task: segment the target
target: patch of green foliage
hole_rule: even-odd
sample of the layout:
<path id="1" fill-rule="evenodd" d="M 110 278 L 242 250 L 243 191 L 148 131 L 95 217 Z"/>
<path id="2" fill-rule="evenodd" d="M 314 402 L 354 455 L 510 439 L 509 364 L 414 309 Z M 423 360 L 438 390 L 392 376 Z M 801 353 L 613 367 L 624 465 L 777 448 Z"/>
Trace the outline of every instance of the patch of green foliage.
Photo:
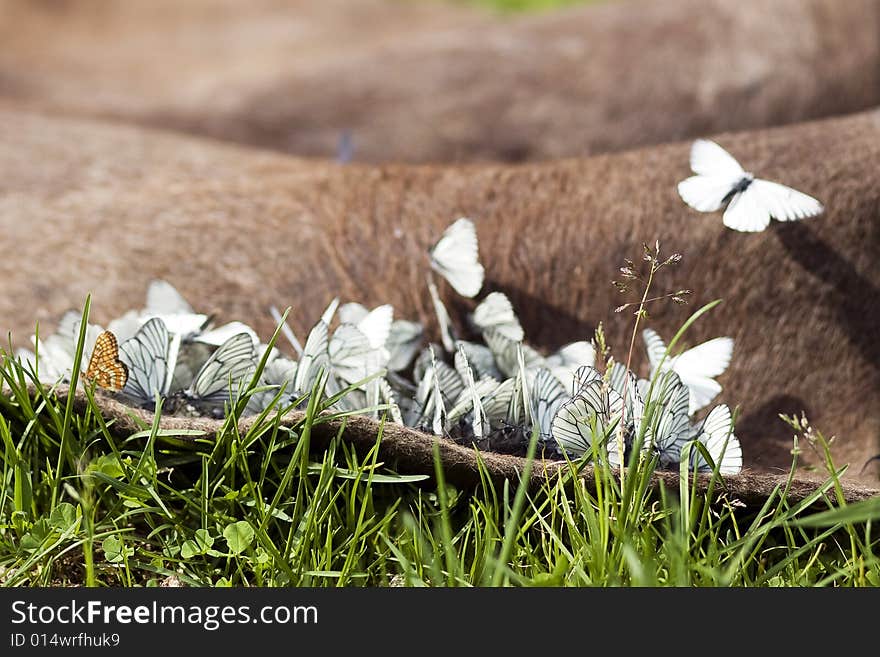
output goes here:
<path id="1" fill-rule="evenodd" d="M 84 412 L 74 412 L 68 397 L 60 398 L 8 352 L 2 352 L 0 407 L 0 583 L 6 586 L 71 585 L 158 585 L 172 578 L 188 586 L 497 586 L 880 586 L 880 562 L 871 523 L 880 517 L 880 500 L 847 505 L 832 464 L 828 481 L 804 502 L 789 504 L 781 487 L 759 508 L 747 508 L 724 495 L 723 481 L 716 473 L 710 495 L 698 494 L 684 466 L 678 489 L 654 491 L 650 485 L 651 462 L 635 456 L 624 476 L 605 465 L 596 466 L 594 487 L 577 475 L 584 462 L 570 463 L 566 474 L 531 491 L 514 480 L 495 486 L 485 471 L 476 491 L 459 490 L 446 483 L 439 459 L 433 477 L 397 475 L 377 460 L 380 429 L 373 451 L 359 458 L 340 434 L 325 451 L 309 449 L 313 427 L 341 415 L 321 413 L 327 406 L 313 390 L 303 420 L 288 428 L 279 421 L 289 408 L 278 400 L 243 434 L 236 421 L 254 387 L 229 409 L 230 415 L 215 441 L 161 430 L 161 404 L 151 425 L 118 441 L 86 388 L 90 403 Z M 805 438 L 825 446 L 822 435 L 804 430 Z"/>

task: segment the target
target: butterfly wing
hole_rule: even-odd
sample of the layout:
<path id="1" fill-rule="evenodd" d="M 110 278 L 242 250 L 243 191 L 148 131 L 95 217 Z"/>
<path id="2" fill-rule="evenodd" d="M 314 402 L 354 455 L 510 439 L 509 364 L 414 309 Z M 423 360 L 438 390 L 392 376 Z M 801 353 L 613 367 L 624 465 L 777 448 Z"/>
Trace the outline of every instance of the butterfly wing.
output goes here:
<path id="1" fill-rule="evenodd" d="M 653 329 L 647 328 L 643 330 L 642 335 L 650 365 L 652 372 L 657 370 L 667 350 L 667 346 L 660 336 Z M 664 366 L 669 364 L 669 357 L 664 362 Z"/>
<path id="2" fill-rule="evenodd" d="M 690 148 L 690 167 L 695 174 L 709 176 L 721 175 L 732 176 L 741 176 L 746 174 L 738 161 L 723 148 L 715 142 L 707 139 L 696 139 Z"/>
<path id="3" fill-rule="evenodd" d="M 156 317 L 147 321 L 134 335 L 120 345 L 120 358 L 127 366 L 129 375 L 122 392 L 145 404 L 154 403 L 157 395 L 162 396 L 167 393 L 166 384 L 169 380 L 168 375 L 170 336 L 164 321 L 160 318 Z"/>
<path id="4" fill-rule="evenodd" d="M 600 378 L 590 380 L 577 391 L 575 395 L 562 404 L 555 415 L 551 427 L 552 435 L 560 449 L 571 456 L 578 457 L 590 451 L 593 445 L 605 440 L 612 428 L 610 420 L 610 406 L 604 382 Z"/>
<path id="5" fill-rule="evenodd" d="M 454 353 L 455 349 L 455 340 L 453 334 L 452 324 L 447 309 L 440 299 L 437 289 L 433 282 L 429 281 L 428 285 L 430 294 L 437 318 L 442 342 L 444 347 L 448 353 Z"/>
<path id="6" fill-rule="evenodd" d="M 96 340 L 95 346 L 85 372 L 83 375 L 86 379 L 95 381 L 98 386 L 114 391 L 121 391 L 128 380 L 128 367 L 119 360 L 119 349 L 117 339 L 111 331 L 103 331 Z"/>
<path id="7" fill-rule="evenodd" d="M 466 218 L 460 218 L 447 228 L 443 235 L 430 251 L 430 266 L 447 280 L 457 292 L 463 296 L 471 298 L 477 295 L 482 287 L 484 276 L 484 267 L 479 263 L 477 235 L 473 222 Z"/>
<path id="8" fill-rule="evenodd" d="M 294 394 L 301 395 L 310 393 L 318 376 L 322 372 L 326 376 L 330 369 L 328 327 L 327 323 L 321 320 L 311 329 L 298 364 L 294 388 Z"/>
<path id="9" fill-rule="evenodd" d="M 541 440 L 545 440 L 551 437 L 553 420 L 559 409 L 569 398 L 563 386 L 550 370 L 542 367 L 537 370 L 531 393 L 532 413 L 535 422 L 538 426 Z"/>
<path id="10" fill-rule="evenodd" d="M 393 306 L 386 304 L 375 308 L 360 319 L 357 323 L 357 327 L 368 339 L 371 346 L 375 349 L 382 348 L 386 343 L 389 337 L 393 320 Z"/>
<path id="11" fill-rule="evenodd" d="M 655 383 L 655 388 L 652 392 L 652 397 L 648 402 L 648 413 L 651 418 L 649 429 L 650 440 L 659 458 L 660 466 L 666 468 L 673 467 L 679 463 L 681 450 L 690 435 L 689 410 L 690 391 L 681 381 L 677 373 L 670 370 L 659 375 L 659 379 Z"/>
<path id="12" fill-rule="evenodd" d="M 391 325 L 388 338 L 385 345 L 389 352 L 389 359 L 387 367 L 391 371 L 400 371 L 407 368 L 418 351 L 423 338 L 423 328 L 421 324 L 405 320 L 396 320 Z"/>
<path id="13" fill-rule="evenodd" d="M 507 296 L 499 292 L 492 292 L 475 308 L 472 318 L 475 325 L 481 332 L 490 329 L 494 329 L 502 335 L 514 341 L 522 341 L 524 337 L 524 332 L 520 323 Z"/>
<path id="14" fill-rule="evenodd" d="M 672 369 L 678 374 L 682 382 L 690 389 L 690 414 L 694 413 L 707 405 L 721 392 L 721 386 L 713 378 L 725 372 L 731 360 L 734 341 L 727 336 L 713 339 L 689 349 L 676 358 L 672 365 Z"/>
<path id="15" fill-rule="evenodd" d="M 143 313 L 143 318 L 161 317 L 165 323 L 169 333 L 178 333 L 184 336 L 189 336 L 199 332 L 208 321 L 207 315 L 195 313 L 191 306 L 176 289 L 173 285 L 163 280 L 153 280 L 148 287 L 146 303 Z"/>
<path id="16" fill-rule="evenodd" d="M 528 345 L 511 340 L 493 329 L 484 332 L 483 336 L 486 343 L 493 355 L 498 369 L 504 376 L 509 377 L 515 376 L 518 371 L 518 364 L 519 352 L 522 352 L 525 370 L 533 370 L 544 365 L 544 357 Z"/>
<path id="17" fill-rule="evenodd" d="M 372 356 L 376 353 L 366 335 L 356 326 L 349 324 L 341 324 L 334 333 L 329 342 L 328 348 L 329 360 L 334 372 L 342 379 L 350 384 L 358 381 L 378 370 L 378 360 Z"/>
<path id="18" fill-rule="evenodd" d="M 808 195 L 781 184 L 761 179 L 755 179 L 744 193 L 751 194 L 759 205 L 766 209 L 773 218 L 779 221 L 790 221 L 802 219 L 820 214 L 824 211 L 822 204 L 816 199 Z"/>
<path id="19" fill-rule="evenodd" d="M 754 193 L 753 183 L 745 191 L 734 194 L 723 214 L 723 224 L 729 228 L 742 232 L 756 232 L 763 231 L 770 224 L 770 211 L 760 202 L 760 198 Z"/>
<path id="20" fill-rule="evenodd" d="M 218 347 L 234 336 L 240 333 L 247 333 L 256 344 L 259 340 L 257 334 L 251 327 L 239 321 L 233 321 L 218 327 L 202 332 L 198 335 L 193 337 L 193 341 L 200 342 Z"/>
<path id="21" fill-rule="evenodd" d="M 458 369 L 462 356 L 459 356 L 459 352 L 463 351 L 468 363 L 473 369 L 475 377 L 481 379 L 485 377 L 490 377 L 498 380 L 504 378 L 496 366 L 494 357 L 490 349 L 484 345 L 466 341 L 460 340 L 456 344 L 459 351 L 456 353 L 455 362 L 456 367 L 462 375 L 462 370 Z"/>
<path id="22" fill-rule="evenodd" d="M 705 445 L 720 473 L 725 474 L 736 474 L 740 472 L 742 467 L 742 450 L 739 441 L 733 433 L 732 417 L 728 406 L 723 404 L 713 408 L 700 427 L 697 439 Z M 691 459 L 692 467 L 700 471 L 711 471 L 710 465 L 697 450 L 693 450 Z"/>
<path id="23" fill-rule="evenodd" d="M 739 181 L 747 175 L 739 163 L 729 153 L 716 143 L 706 139 L 698 139 L 692 145 L 690 155 L 690 165 L 693 172 L 698 175 L 690 177 L 679 183 L 678 190 L 681 197 L 691 208 L 702 212 L 710 212 L 719 210 L 727 197 Z"/>
<path id="24" fill-rule="evenodd" d="M 240 333 L 230 338 L 219 347 L 204 364 L 197 374 L 186 393 L 192 399 L 212 404 L 221 404 L 229 400 L 230 382 L 233 390 L 239 389 L 249 381 L 256 368 L 256 350 L 253 340 L 248 333 Z"/>

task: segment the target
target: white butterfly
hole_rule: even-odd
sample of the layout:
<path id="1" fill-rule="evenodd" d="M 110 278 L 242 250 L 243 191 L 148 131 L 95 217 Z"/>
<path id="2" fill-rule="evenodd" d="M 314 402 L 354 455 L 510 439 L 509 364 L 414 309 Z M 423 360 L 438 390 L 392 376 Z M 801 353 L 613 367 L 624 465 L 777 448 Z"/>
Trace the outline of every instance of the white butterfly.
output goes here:
<path id="1" fill-rule="evenodd" d="M 438 374 L 438 365 L 445 365 L 454 377 L 458 377 L 457 373 L 444 363 L 435 361 L 433 346 L 429 346 L 419 358 L 425 363 L 420 374 L 416 375 L 419 381 L 409 416 L 405 419 L 407 424 L 426 431 L 430 430 L 436 435 L 444 435 L 447 423 L 447 416 L 441 382 L 441 378 Z"/>
<path id="2" fill-rule="evenodd" d="M 269 389 L 256 392 L 250 397 L 246 410 L 251 413 L 259 413 L 266 409 L 275 397 L 281 393 L 281 399 L 285 399 L 284 395 L 292 392 L 297 369 L 297 362 L 282 356 L 277 356 L 266 363 L 260 378 L 259 386 L 269 388 Z"/>
<path id="3" fill-rule="evenodd" d="M 537 369 L 531 392 L 532 415 L 533 421 L 538 427 L 540 440 L 545 441 L 552 436 L 552 423 L 559 409 L 570 397 L 561 383 L 549 369 L 541 367 Z"/>
<path id="4" fill-rule="evenodd" d="M 329 360 L 335 374 L 347 383 L 351 384 L 359 381 L 378 371 L 382 368 L 381 356 L 378 349 L 372 346 L 368 337 L 356 326 L 352 324 L 341 324 L 336 330 L 329 342 L 328 348 Z"/>
<path id="5" fill-rule="evenodd" d="M 384 346 L 389 338 L 393 320 L 393 306 L 386 304 L 369 311 L 362 305 L 357 303 L 346 303 L 338 309 L 340 322 L 355 325 L 368 338 L 372 348 L 380 348 Z"/>
<path id="6" fill-rule="evenodd" d="M 732 419 L 730 410 L 727 405 L 719 405 L 714 408 L 700 425 L 696 427 L 692 437 L 704 444 L 721 474 L 738 474 L 742 468 L 742 450 L 738 439 L 733 433 Z M 711 472 L 712 468 L 698 450 L 694 447 L 691 452 L 691 468 L 703 472 Z"/>
<path id="7" fill-rule="evenodd" d="M 476 378 L 481 379 L 488 377 L 498 380 L 503 378 L 496 366 L 494 357 L 490 349 L 484 345 L 462 340 L 456 342 L 457 351 L 454 362 L 456 368 L 461 376 L 464 376 L 463 371 L 460 367 L 461 357 L 458 352 L 463 351 L 468 363 L 472 368 Z"/>
<path id="8" fill-rule="evenodd" d="M 142 325 L 136 334 L 119 345 L 119 359 L 127 365 L 129 374 L 122 392 L 146 407 L 154 404 L 157 396 L 163 397 L 167 395 L 172 381 L 181 339 L 180 334 L 170 335 L 163 320 L 156 316 Z"/>
<path id="9" fill-rule="evenodd" d="M 169 283 L 163 280 L 153 280 L 149 285 L 147 292 L 146 306 L 141 313 L 141 320 L 145 321 L 153 317 L 160 317 L 164 322 L 169 332 L 179 334 L 185 339 L 199 333 L 207 323 L 209 319 L 207 315 L 196 313 L 182 295 Z"/>
<path id="10" fill-rule="evenodd" d="M 48 383 L 54 383 L 60 381 L 70 381 L 72 374 L 76 349 L 81 323 L 82 313 L 71 309 L 63 315 L 54 334 L 38 339 L 33 335 L 31 339 L 36 348 L 36 362 L 40 381 Z M 99 335 L 104 331 L 100 325 L 87 324 L 84 346 L 81 361 L 80 371 L 85 372 Z"/>
<path id="11" fill-rule="evenodd" d="M 429 280 L 428 286 L 440 330 L 441 339 L 443 346 L 448 353 L 454 353 L 455 349 L 455 339 L 451 319 L 445 306 L 442 302 L 435 284 Z"/>
<path id="12" fill-rule="evenodd" d="M 518 342 L 524 340 L 524 332 L 520 323 L 507 296 L 500 292 L 491 292 L 475 309 L 472 316 L 473 322 L 480 331 L 492 329 L 511 340 Z"/>
<path id="13" fill-rule="evenodd" d="M 519 352 L 522 352 L 526 373 L 531 372 L 545 365 L 545 358 L 534 349 L 526 344 L 514 341 L 499 333 L 493 329 L 485 331 L 483 338 L 494 356 L 497 367 L 505 377 L 514 377 L 518 371 L 518 364 Z M 530 381 L 534 378 L 529 376 Z"/>
<path id="14" fill-rule="evenodd" d="M 302 396 L 310 393 L 319 375 L 323 372 L 323 376 L 327 377 L 330 372 L 328 324 L 322 319 L 314 326 L 310 332 L 303 350 L 303 354 L 299 360 L 293 389 L 296 396 Z"/>
<path id="15" fill-rule="evenodd" d="M 730 363 L 734 342 L 730 337 L 722 337 L 713 339 L 696 346 L 674 357 L 668 356 L 662 360 L 667 349 L 666 344 L 653 329 L 645 329 L 642 334 L 653 375 L 657 370 L 663 360 L 661 371 L 673 370 L 678 374 L 681 380 L 690 390 L 689 415 L 693 414 L 707 405 L 719 394 L 722 388 L 713 378 L 723 374 Z"/>
<path id="16" fill-rule="evenodd" d="M 494 382 L 494 388 L 489 392 L 481 397 L 485 414 L 488 421 L 493 428 L 500 426 L 505 426 L 505 422 L 515 391 L 515 378 L 509 378 L 499 383 L 493 379 L 487 378 L 480 381 Z"/>
<path id="17" fill-rule="evenodd" d="M 614 389 L 609 387 L 600 377 L 588 379 L 575 395 L 560 407 L 552 422 L 552 434 L 561 450 L 572 457 L 579 457 L 591 450 L 594 445 L 606 443 L 609 459 L 617 449 L 614 435 L 623 411 L 623 399 Z"/>
<path id="18" fill-rule="evenodd" d="M 404 425 L 401 409 L 397 402 L 395 394 L 389 383 L 383 378 L 379 380 L 379 386 L 380 400 L 389 406 L 388 412 L 393 422 L 400 425 Z M 374 417 L 378 416 L 378 412 L 374 412 Z"/>
<path id="19" fill-rule="evenodd" d="M 574 377 L 574 398 L 582 391 L 589 388 L 592 392 L 584 397 L 588 401 L 595 401 L 596 394 L 603 402 L 594 409 L 598 414 L 598 425 L 607 440 L 606 447 L 609 464 L 616 466 L 620 465 L 621 450 L 619 448 L 621 434 L 623 439 L 623 457 L 626 459 L 641 423 L 644 412 L 644 405 L 635 376 L 620 363 L 615 362 L 605 377 L 593 366 L 583 366 L 576 371 Z M 650 449 L 650 441 L 646 439 L 642 446 L 643 451 Z M 603 433 L 612 424 L 615 430 L 609 434 Z M 620 426 L 621 418 L 623 422 L 622 431 Z M 614 415 L 608 415 L 613 409 Z M 593 429 L 592 420 L 589 429 Z"/>
<path id="20" fill-rule="evenodd" d="M 522 426 L 527 429 L 533 425 L 532 409 L 531 398 L 525 364 L 525 357 L 520 345 L 513 343 L 515 347 L 515 358 L 516 364 L 513 389 L 506 413 L 506 422 L 510 427 Z"/>
<path id="21" fill-rule="evenodd" d="M 624 422 L 628 426 L 624 437 L 631 440 L 640 429 L 645 409 L 644 401 L 641 395 L 635 375 L 625 367 L 622 363 L 614 362 L 609 375 L 609 385 L 624 398 L 625 406 Z M 650 450 L 650 442 L 647 438 L 642 445 L 642 450 Z M 629 448 L 629 441 L 625 446 Z"/>
<path id="22" fill-rule="evenodd" d="M 459 352 L 465 360 L 465 384 L 469 395 L 472 408 L 472 431 L 475 439 L 479 440 L 485 437 L 488 433 L 490 429 L 481 400 L 481 395 L 476 386 L 471 368 L 467 364 L 465 354 L 460 348 Z"/>
<path id="23" fill-rule="evenodd" d="M 397 372 L 406 369 L 418 352 L 422 342 L 424 330 L 421 324 L 405 320 L 395 320 L 391 325 L 388 337 L 385 346 L 389 353 L 389 358 L 387 366 L 389 370 Z"/>
<path id="24" fill-rule="evenodd" d="M 472 298 L 477 295 L 482 287 L 484 276 L 484 269 L 478 258 L 478 240 L 473 222 L 466 218 L 460 218 L 447 228 L 440 239 L 430 250 L 430 263 L 432 268 L 445 278 L 456 291 L 463 296 Z"/>
<path id="25" fill-rule="evenodd" d="M 592 344 L 586 341 L 579 341 L 565 345 L 552 354 L 546 357 L 545 364 L 563 384 L 568 390 L 571 386 L 574 374 L 581 366 L 593 366 L 595 362 L 595 350 Z"/>
<path id="26" fill-rule="evenodd" d="M 676 469 L 680 461 L 682 447 L 690 439 L 691 427 L 689 420 L 689 390 L 680 380 L 678 374 L 671 370 L 659 375 L 651 391 L 649 381 L 640 381 L 640 390 L 646 399 L 647 413 L 650 419 L 646 437 L 656 454 L 661 468 Z"/>
<path id="27" fill-rule="evenodd" d="M 199 370 L 185 394 L 191 400 L 213 405 L 221 405 L 230 399 L 230 383 L 234 395 L 250 382 L 256 368 L 256 350 L 254 342 L 248 333 L 240 333 L 230 338 L 217 349 Z"/>
<path id="28" fill-rule="evenodd" d="M 259 338 L 255 331 L 249 326 L 239 321 L 233 321 L 215 328 L 208 329 L 192 337 L 192 340 L 198 342 L 214 346 L 220 346 L 230 338 L 240 333 L 247 333 L 255 343 L 259 343 Z"/>
<path id="29" fill-rule="evenodd" d="M 731 155 L 717 144 L 709 140 L 699 139 L 691 146 L 690 165 L 695 175 L 678 183 L 678 191 L 682 199 L 692 208 L 701 212 L 715 212 L 729 201 L 723 216 L 724 225 L 735 230 L 749 232 L 762 231 L 769 225 L 771 217 L 781 221 L 792 221 L 820 214 L 824 209 L 820 202 L 812 197 L 781 184 L 757 178 L 745 171 Z"/>

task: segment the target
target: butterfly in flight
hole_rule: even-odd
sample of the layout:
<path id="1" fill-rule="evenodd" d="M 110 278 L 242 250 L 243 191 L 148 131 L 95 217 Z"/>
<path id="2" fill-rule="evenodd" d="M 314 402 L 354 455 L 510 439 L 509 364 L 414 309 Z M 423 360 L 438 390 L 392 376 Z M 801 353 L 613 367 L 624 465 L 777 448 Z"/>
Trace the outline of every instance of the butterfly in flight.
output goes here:
<path id="1" fill-rule="evenodd" d="M 690 154 L 690 166 L 695 175 L 678 183 L 678 191 L 682 199 L 692 208 L 701 212 L 716 212 L 727 202 L 723 217 L 724 225 L 737 231 L 750 232 L 763 231 L 769 224 L 772 217 L 779 221 L 792 221 L 821 214 L 824 209 L 821 203 L 812 197 L 781 184 L 757 178 L 744 170 L 737 160 L 715 142 L 700 138 L 693 143 Z"/>
<path id="2" fill-rule="evenodd" d="M 86 371 L 83 375 L 85 379 L 93 381 L 100 387 L 114 391 L 121 391 L 128 379 L 128 367 L 119 358 L 119 347 L 115 335 L 109 331 L 104 331 L 98 337 Z"/>
<path id="3" fill-rule="evenodd" d="M 475 297 L 482 287 L 485 273 L 478 256 L 478 242 L 474 224 L 470 219 L 460 218 L 448 227 L 440 238 L 430 250 L 430 263 L 432 268 L 445 278 L 458 293 L 469 298 Z"/>

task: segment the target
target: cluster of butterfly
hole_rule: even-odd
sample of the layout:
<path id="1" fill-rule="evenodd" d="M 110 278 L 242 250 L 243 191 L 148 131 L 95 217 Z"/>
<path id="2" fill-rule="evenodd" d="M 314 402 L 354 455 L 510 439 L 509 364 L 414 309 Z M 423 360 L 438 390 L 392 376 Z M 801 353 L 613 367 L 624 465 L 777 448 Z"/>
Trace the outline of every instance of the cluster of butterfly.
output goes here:
<path id="1" fill-rule="evenodd" d="M 522 451 L 535 429 L 545 449 L 576 458 L 605 446 L 611 464 L 628 457 L 643 421 L 643 447 L 656 453 L 660 467 L 678 467 L 683 446 L 693 440 L 703 443 L 722 473 L 735 473 L 741 469 L 742 456 L 727 405 L 716 406 L 702 422 L 691 419 L 722 390 L 714 378 L 726 370 L 734 345 L 730 338 L 715 338 L 671 359 L 661 338 L 648 328 L 643 334 L 655 383 L 639 379 L 617 362 L 601 373 L 596 367 L 594 346 L 588 341 L 573 342 L 546 357 L 524 343 L 524 331 L 507 296 L 491 291 L 466 319 L 470 327 L 483 341 L 461 340 L 431 276 L 428 287 L 437 316 L 442 344 L 423 345 L 424 326 L 395 318 L 389 304 L 370 310 L 356 303 L 331 302 L 302 345 L 274 307 L 270 310 L 299 357 L 290 359 L 272 347 L 257 388 L 248 398 L 246 412 L 259 413 L 279 398 L 284 403 L 306 398 L 318 381 L 328 399 L 347 389 L 334 403 L 335 409 L 373 414 L 386 409 L 392 421 L 487 449 Z M 214 328 L 208 316 L 197 313 L 168 282 L 154 281 L 149 287 L 145 307 L 113 321 L 106 330 L 94 325 L 87 326 L 82 376 L 133 404 L 151 409 L 160 397 L 169 411 L 218 415 L 241 394 L 268 348 L 250 327 L 237 321 Z M 430 266 L 460 294 L 471 299 L 480 293 L 484 277 L 474 223 L 463 217 L 452 224 L 430 251 Z M 19 356 L 34 363 L 41 380 L 52 382 L 71 379 L 81 316 L 71 310 L 62 320 L 56 334 L 36 341 L 38 355 L 25 351 Z M 691 450 L 690 468 L 710 468 L 699 450 Z"/>

